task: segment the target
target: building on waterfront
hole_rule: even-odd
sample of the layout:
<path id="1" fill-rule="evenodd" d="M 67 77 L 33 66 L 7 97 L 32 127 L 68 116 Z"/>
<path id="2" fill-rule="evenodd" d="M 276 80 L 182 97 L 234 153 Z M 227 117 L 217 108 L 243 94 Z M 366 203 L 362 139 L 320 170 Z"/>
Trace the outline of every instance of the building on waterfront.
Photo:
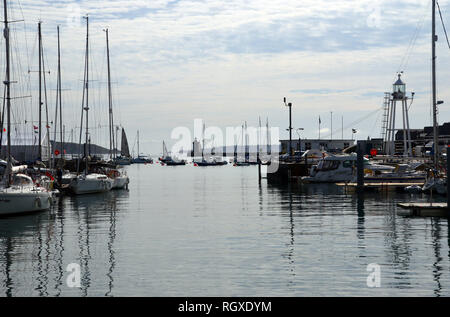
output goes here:
<path id="1" fill-rule="evenodd" d="M 426 151 L 431 151 L 433 146 L 433 126 L 428 126 L 421 129 L 410 129 L 411 136 L 411 140 L 413 151 L 413 155 L 418 156 L 424 155 Z M 450 122 L 446 122 L 438 127 L 439 141 L 439 145 L 441 148 L 447 146 L 450 142 Z M 403 153 L 403 145 L 404 147 L 403 137 L 404 129 L 397 131 L 395 135 L 395 153 Z"/>
<path id="2" fill-rule="evenodd" d="M 329 152 L 341 152 L 342 150 L 351 146 L 356 142 L 350 139 L 292 139 L 292 143 L 291 146 L 294 151 L 304 151 L 308 150 L 313 149 L 321 150 Z M 289 140 L 280 140 L 280 149 L 282 154 L 287 153 L 288 150 Z"/>

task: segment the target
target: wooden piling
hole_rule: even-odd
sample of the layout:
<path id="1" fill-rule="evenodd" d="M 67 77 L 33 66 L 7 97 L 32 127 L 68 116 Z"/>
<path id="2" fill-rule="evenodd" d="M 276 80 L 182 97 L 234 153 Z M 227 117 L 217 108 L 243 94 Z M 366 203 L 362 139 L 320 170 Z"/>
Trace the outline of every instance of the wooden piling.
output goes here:
<path id="1" fill-rule="evenodd" d="M 364 190 L 364 159 L 363 154 L 362 143 L 359 141 L 357 141 L 357 190 L 360 191 Z"/>
<path id="2" fill-rule="evenodd" d="M 447 153 L 446 151 L 447 156 L 446 158 L 447 162 L 446 175 L 447 181 L 446 179 L 447 185 L 447 215 L 450 219 L 450 208 L 448 208 L 450 205 L 450 188 L 449 184 L 450 168 L 450 148 L 448 145 L 447 147 Z"/>

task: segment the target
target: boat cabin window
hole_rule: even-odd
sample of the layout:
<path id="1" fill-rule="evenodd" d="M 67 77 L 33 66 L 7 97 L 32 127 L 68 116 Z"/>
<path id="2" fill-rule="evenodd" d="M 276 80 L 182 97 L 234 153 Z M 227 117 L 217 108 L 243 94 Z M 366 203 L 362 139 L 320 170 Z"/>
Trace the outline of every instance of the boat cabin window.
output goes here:
<path id="1" fill-rule="evenodd" d="M 318 168 L 323 171 L 329 170 L 333 170 L 338 168 L 340 164 L 340 161 L 338 161 L 324 160 L 321 167 L 319 165 Z"/>
<path id="2" fill-rule="evenodd" d="M 344 162 L 343 160 L 343 167 L 346 168 L 352 168 L 353 166 L 354 161 L 349 160 L 345 160 Z"/>

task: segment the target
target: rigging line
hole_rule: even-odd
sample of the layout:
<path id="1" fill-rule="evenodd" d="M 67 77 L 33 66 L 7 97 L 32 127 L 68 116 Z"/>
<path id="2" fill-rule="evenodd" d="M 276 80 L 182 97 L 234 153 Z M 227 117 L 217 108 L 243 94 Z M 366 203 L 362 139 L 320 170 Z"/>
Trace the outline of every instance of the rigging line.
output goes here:
<path id="1" fill-rule="evenodd" d="M 445 26 L 441 12 L 440 7 L 438 1 L 436 1 L 436 2 L 438 9 L 440 17 L 441 22 L 443 27 L 444 32 L 447 42 L 449 48 L 450 50 L 450 44 L 446 30 Z"/>
<path id="2" fill-rule="evenodd" d="M 416 42 L 420 32 L 423 27 L 428 10 L 422 15 L 422 19 L 418 24 L 417 22 L 416 28 L 412 37 L 411 38 L 404 56 L 403 57 L 398 68 L 398 72 L 399 72 L 405 69 L 401 69 L 406 67 L 407 63 L 408 64 L 412 49 L 414 48 Z M 394 81 L 395 79 L 397 77 L 394 77 Z"/>
<path id="3" fill-rule="evenodd" d="M 373 111 L 358 119 L 352 122 L 344 127 L 344 130 L 349 128 L 352 127 L 352 128 L 356 125 L 362 122 L 379 111 L 384 109 L 383 105 L 382 107 L 379 108 Z M 331 132 L 335 133 L 339 132 L 343 129 L 337 129 Z M 323 136 L 325 139 L 331 136 L 331 133 L 328 134 Z"/>

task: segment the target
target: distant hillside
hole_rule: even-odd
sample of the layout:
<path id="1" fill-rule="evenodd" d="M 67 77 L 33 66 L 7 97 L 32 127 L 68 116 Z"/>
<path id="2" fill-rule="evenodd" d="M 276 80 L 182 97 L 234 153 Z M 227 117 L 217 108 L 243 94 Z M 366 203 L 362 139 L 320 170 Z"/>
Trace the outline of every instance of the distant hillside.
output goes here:
<path id="1" fill-rule="evenodd" d="M 84 151 L 84 144 L 79 145 L 78 143 L 72 143 L 68 142 L 70 143 L 64 143 L 64 147 L 66 151 L 66 154 L 76 154 L 83 153 Z M 100 155 L 105 154 L 109 154 L 109 149 L 104 148 L 104 147 L 93 144 L 91 144 L 90 146 L 89 144 L 91 154 L 96 154 Z M 56 142 L 52 141 L 52 148 L 57 149 L 61 148 L 60 142 Z M 120 153 L 120 151 L 117 152 Z"/>

